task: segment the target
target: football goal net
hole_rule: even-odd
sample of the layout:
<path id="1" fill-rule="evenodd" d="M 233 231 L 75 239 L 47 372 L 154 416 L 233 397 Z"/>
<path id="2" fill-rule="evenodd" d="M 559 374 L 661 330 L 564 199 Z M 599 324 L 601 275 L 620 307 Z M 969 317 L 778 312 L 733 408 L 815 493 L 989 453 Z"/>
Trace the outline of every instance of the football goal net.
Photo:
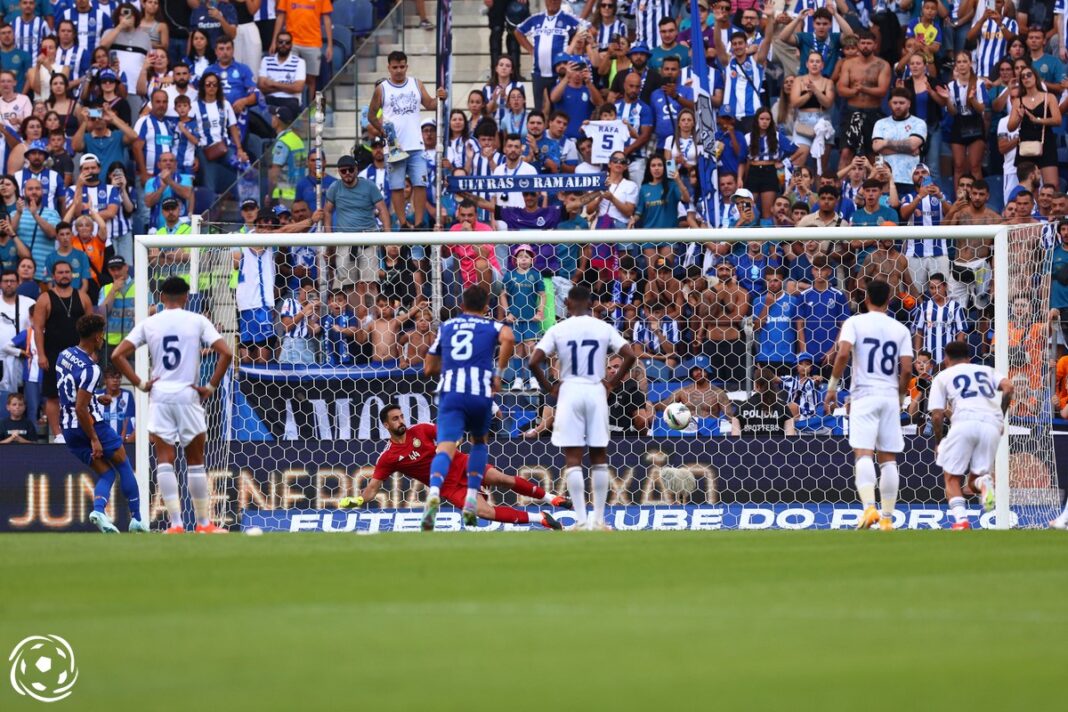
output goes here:
<path id="1" fill-rule="evenodd" d="M 891 283 L 890 314 L 910 329 L 916 350 L 915 371 L 900 416 L 906 440 L 895 524 L 898 528 L 943 528 L 950 524 L 927 411 L 929 387 L 950 341 L 966 341 L 975 361 L 993 365 L 1016 386 L 996 464 L 996 510 L 985 513 L 974 494 L 968 502 L 971 524 L 978 527 L 1041 527 L 1060 511 L 1052 435 L 1054 413 L 1051 366 L 1064 339 L 1049 306 L 1051 256 L 1057 225 L 797 229 L 283 234 L 201 234 L 196 222 L 192 234 L 140 236 L 136 239 L 137 319 L 144 319 L 159 302 L 158 288 L 169 275 L 184 275 L 193 289 L 188 309 L 205 314 L 234 346 L 235 364 L 209 405 L 208 462 L 216 521 L 229 527 L 295 531 L 392 531 L 418 529 L 424 487 L 395 473 L 387 476 L 374 501 L 359 509 L 340 509 L 339 502 L 365 488 L 390 437 L 379 416 L 387 404 L 398 404 L 410 425 L 436 420 L 435 380 L 424 376 L 423 364 L 440 322 L 459 312 L 462 289 L 478 283 L 490 290 L 490 315 L 513 326 L 518 348 L 497 395 L 489 462 L 505 474 L 525 478 L 552 492 L 565 493 L 561 452 L 550 443 L 555 404 L 538 391 L 525 360 L 546 328 L 567 317 L 567 293 L 577 283 L 591 288 L 597 316 L 614 324 L 640 353 L 635 366 L 610 397 L 610 525 L 617 529 L 850 528 L 860 518 L 849 442 L 849 372 L 831 408 L 823 401 L 841 321 L 863 309 L 865 284 L 876 278 Z M 145 417 L 137 417 L 137 472 L 153 495 L 143 501 L 157 527 L 167 517 L 155 484 Z M 531 509 L 539 505 L 512 490 L 492 489 L 492 502 Z M 693 417 L 681 431 L 664 420 L 667 406 L 684 403 Z M 445 506 L 438 518 L 439 529 L 460 529 L 460 513 Z M 144 378 L 150 366 L 142 348 L 136 366 Z M 481 528 L 523 527 L 482 521 Z M 138 393 L 140 414 L 146 412 L 147 397 Z M 205 359 L 204 379 L 214 366 Z"/>

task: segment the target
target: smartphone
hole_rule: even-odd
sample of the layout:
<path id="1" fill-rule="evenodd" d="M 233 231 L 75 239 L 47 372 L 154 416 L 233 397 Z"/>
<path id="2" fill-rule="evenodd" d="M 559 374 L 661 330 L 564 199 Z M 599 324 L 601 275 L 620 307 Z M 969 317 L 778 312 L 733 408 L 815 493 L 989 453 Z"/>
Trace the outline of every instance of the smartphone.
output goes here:
<path id="1" fill-rule="evenodd" d="M 111 50 L 109 53 L 109 63 L 114 64 L 118 59 L 117 51 Z"/>
<path id="2" fill-rule="evenodd" d="M 88 113 L 90 118 L 102 118 L 102 109 L 90 109 Z"/>
<path id="3" fill-rule="evenodd" d="M 933 181 L 929 175 L 927 175 L 922 179 L 921 183 L 921 187 L 926 187 L 932 185 Z"/>
<path id="4" fill-rule="evenodd" d="M 667 178 L 672 179 L 676 178 L 677 169 L 677 165 L 675 160 L 672 158 L 666 161 L 666 170 Z"/>

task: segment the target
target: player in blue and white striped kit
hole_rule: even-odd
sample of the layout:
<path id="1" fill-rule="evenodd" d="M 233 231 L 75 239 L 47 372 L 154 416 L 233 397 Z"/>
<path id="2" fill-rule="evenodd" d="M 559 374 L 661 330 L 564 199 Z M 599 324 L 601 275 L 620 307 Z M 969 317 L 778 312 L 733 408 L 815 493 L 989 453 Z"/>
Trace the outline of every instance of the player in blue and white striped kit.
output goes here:
<path id="1" fill-rule="evenodd" d="M 463 520 L 468 527 L 477 524 L 477 499 L 488 460 L 487 437 L 492 416 L 493 394 L 500 390 L 502 374 L 514 351 L 515 339 L 511 328 L 483 316 L 486 311 L 489 295 L 485 288 L 475 285 L 465 290 L 462 299 L 463 314 L 444 322 L 426 356 L 425 371 L 427 376 L 440 375 L 437 430 L 438 434 L 437 452 L 431 464 L 430 485 L 422 522 L 423 531 L 432 531 L 440 504 L 440 489 L 446 477 L 458 443 L 466 432 L 473 440 L 469 456 L 468 488 L 463 510 Z M 495 354 L 497 358 L 496 369 L 493 362 Z"/>
<path id="2" fill-rule="evenodd" d="M 122 440 L 106 421 L 96 394 L 102 378 L 102 372 L 95 359 L 104 342 L 105 320 L 100 315 L 89 314 L 77 319 L 76 328 L 80 340 L 78 345 L 68 348 L 61 353 L 56 364 L 57 385 L 61 411 L 61 424 L 67 448 L 77 458 L 91 467 L 99 476 L 94 493 L 94 506 L 89 518 L 103 533 L 118 533 L 118 530 L 105 513 L 116 473 L 119 477 L 121 489 L 128 502 L 131 516 L 129 532 L 147 532 L 148 528 L 141 520 L 138 482 L 127 458 Z"/>

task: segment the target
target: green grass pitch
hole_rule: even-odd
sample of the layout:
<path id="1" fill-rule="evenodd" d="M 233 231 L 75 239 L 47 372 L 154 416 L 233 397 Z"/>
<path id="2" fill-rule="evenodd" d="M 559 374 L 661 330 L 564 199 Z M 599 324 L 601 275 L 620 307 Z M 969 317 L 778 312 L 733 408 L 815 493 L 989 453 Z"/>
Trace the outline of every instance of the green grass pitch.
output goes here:
<path id="1" fill-rule="evenodd" d="M 1068 684 L 1068 535 L 1058 531 L 936 532 L 830 532 L 574 533 L 203 536 L 12 535 L 0 537 L 0 645 L 3 656 L 25 635 L 55 633 L 68 639 L 76 652 L 80 676 L 71 697 L 53 706 L 58 710 L 592 710 L 1061 710 Z M 42 709 L 41 704 L 19 696 L 1 680 L 0 710 Z"/>

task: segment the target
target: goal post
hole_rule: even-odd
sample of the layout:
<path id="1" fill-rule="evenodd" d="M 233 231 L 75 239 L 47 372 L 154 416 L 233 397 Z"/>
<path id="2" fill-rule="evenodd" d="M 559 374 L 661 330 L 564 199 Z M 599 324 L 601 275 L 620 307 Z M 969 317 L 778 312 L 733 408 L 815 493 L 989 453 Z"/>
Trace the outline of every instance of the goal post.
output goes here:
<path id="1" fill-rule="evenodd" d="M 232 381 L 223 390 L 228 401 L 214 408 L 213 436 L 220 438 L 213 467 L 222 472 L 224 492 L 215 491 L 221 515 L 229 525 L 280 522 L 277 528 L 299 530 L 319 516 L 325 529 L 364 528 L 364 515 L 327 521 L 327 513 L 342 496 L 356 493 L 369 476 L 376 454 L 385 446 L 377 422 L 368 425 L 366 402 L 361 423 L 336 389 L 362 385 L 358 378 L 376 378 L 386 389 L 376 396 L 380 405 L 397 383 L 418 378 L 416 368 L 376 369 L 374 364 L 347 363 L 335 369 L 319 360 L 299 367 L 274 362 L 239 364 L 236 358 Z M 728 433 L 666 433 L 655 406 L 637 445 L 624 436 L 609 446 L 622 454 L 613 469 L 638 468 L 616 483 L 612 499 L 619 500 L 619 522 L 645 521 L 640 507 L 674 504 L 697 509 L 719 505 L 732 517 L 747 516 L 746 503 L 766 503 L 772 512 L 785 503 L 812 504 L 748 483 L 735 492 L 732 467 L 755 469 L 752 480 L 766 479 L 769 487 L 789 486 L 790 477 L 776 479 L 777 467 L 791 468 L 792 462 L 771 463 L 767 458 L 793 455 L 800 470 L 822 480 L 815 485 L 815 518 L 846 522 L 828 509 L 835 499 L 858 510 L 851 478 L 843 479 L 843 463 L 850 459 L 842 428 L 848 428 L 848 417 L 823 413 L 825 422 L 781 445 L 758 439 L 728 445 Z M 1011 328 L 1041 329 L 1049 305 L 1048 230 L 1042 226 L 977 225 L 946 227 L 892 227 L 716 229 L 568 230 L 476 233 L 504 261 L 515 245 L 621 245 L 655 246 L 724 245 L 758 241 L 788 248 L 797 243 L 895 240 L 989 240 L 994 244 L 992 314 L 985 312 L 992 332 L 993 365 L 1002 373 L 1011 372 L 1010 300 L 1024 292 L 1030 301 L 1028 322 Z M 401 247 L 421 249 L 433 327 L 447 300 L 441 247 L 470 245 L 472 232 L 437 232 L 297 234 L 200 234 L 199 220 L 189 235 L 142 235 L 135 238 L 135 276 L 137 321 L 147 318 L 161 275 L 170 273 L 150 260 L 150 252 L 187 251 L 192 292 L 206 291 L 196 306 L 236 342 L 236 307 L 230 290 L 230 251 L 243 248 L 314 249 Z M 1014 519 L 1033 527 L 1057 505 L 1049 407 L 1040 407 L 1023 427 L 1006 426 L 996 460 L 997 510 L 983 525 L 1009 529 Z M 500 468 L 563 490 L 563 482 L 547 448 L 522 449 L 524 436 L 514 428 L 495 457 Z M 910 495 L 923 527 L 923 508 L 945 510 L 940 477 L 929 454 L 918 460 L 920 486 Z M 421 490 L 395 477 L 384 489 L 385 512 L 419 505 Z M 664 381 L 643 376 L 650 404 L 654 395 L 661 406 L 686 377 L 676 369 Z M 147 488 L 150 457 L 146 417 L 136 418 L 138 477 Z M 403 406 L 407 415 L 427 417 L 434 407 L 432 389 L 412 396 Z M 317 306 L 317 318 L 328 316 L 328 301 L 344 288 L 319 273 L 318 285 L 330 284 Z M 541 397 L 522 387 L 515 389 L 527 401 L 515 410 L 542 413 Z M 277 514 L 250 520 L 247 512 L 283 510 L 288 502 L 306 518 Z M 248 413 L 272 410 L 283 423 L 264 426 Z M 1049 357 L 1033 367 L 1043 388 L 1050 382 Z M 142 348 L 135 363 L 140 377 L 148 378 L 148 356 Z M 909 488 L 911 451 L 903 455 L 903 487 Z M 752 322 L 745 326 L 746 353 L 753 354 Z M 529 506 L 531 502 L 505 493 L 499 501 Z M 825 457 L 837 470 L 820 476 L 818 464 Z M 706 451 L 692 444 L 714 436 L 716 447 Z M 401 530 L 411 523 L 398 514 L 390 526 Z M 138 393 L 138 415 L 147 413 L 147 397 Z M 251 468 L 274 468 L 268 482 Z M 242 455 L 240 461 L 229 459 L 231 441 Z M 314 463 L 302 480 L 299 471 L 306 461 Z M 145 517 L 156 499 L 144 497 Z M 734 389 L 732 399 L 754 396 Z M 919 448 L 924 434 L 920 426 L 914 440 Z M 727 460 L 705 461 L 713 451 Z M 355 303 L 345 284 L 346 307 Z M 1009 473 L 1019 465 L 1027 477 Z M 724 432 L 732 425 L 722 414 Z M 339 431 L 349 440 L 339 443 Z"/>

